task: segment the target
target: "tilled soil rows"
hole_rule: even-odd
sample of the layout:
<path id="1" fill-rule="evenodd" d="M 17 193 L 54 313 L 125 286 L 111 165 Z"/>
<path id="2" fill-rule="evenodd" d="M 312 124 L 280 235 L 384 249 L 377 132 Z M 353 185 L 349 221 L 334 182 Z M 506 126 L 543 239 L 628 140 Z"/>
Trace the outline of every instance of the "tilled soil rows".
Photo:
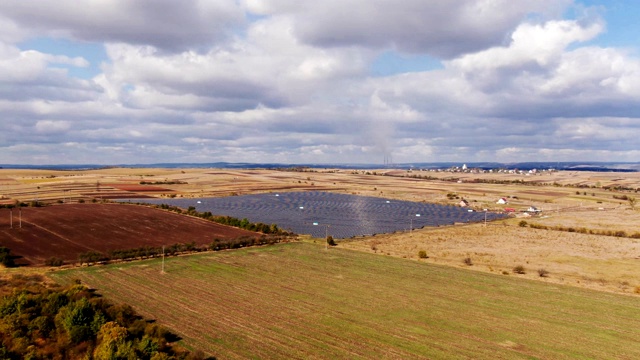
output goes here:
<path id="1" fill-rule="evenodd" d="M 42 265 L 48 258 L 57 257 L 67 262 L 77 260 L 79 254 L 91 251 L 107 253 L 112 250 L 131 249 L 146 246 L 159 247 L 159 246 L 193 242 L 197 245 L 208 245 L 215 239 L 225 240 L 245 236 L 258 237 L 257 233 L 222 225 L 197 218 L 142 206 L 119 204 L 66 204 L 39 208 L 7 209 L 0 209 L 0 245 L 10 248 L 13 255 L 18 257 L 15 262 L 22 265 Z"/>

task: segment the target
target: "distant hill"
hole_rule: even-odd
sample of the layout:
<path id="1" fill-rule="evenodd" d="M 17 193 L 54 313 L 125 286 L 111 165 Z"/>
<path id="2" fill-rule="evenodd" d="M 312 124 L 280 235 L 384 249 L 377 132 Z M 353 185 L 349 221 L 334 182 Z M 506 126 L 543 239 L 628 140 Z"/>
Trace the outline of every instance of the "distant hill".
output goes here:
<path id="1" fill-rule="evenodd" d="M 465 165 L 469 168 L 490 169 L 514 169 L 529 170 L 534 169 L 543 170 L 550 169 L 575 171 L 632 172 L 640 171 L 640 162 L 520 162 L 510 163 L 488 162 L 425 162 L 390 164 L 376 164 L 372 163 L 352 164 L 338 163 L 334 164 L 328 163 L 291 164 L 281 163 L 241 163 L 215 162 L 213 163 L 166 163 L 144 164 L 118 164 L 110 165 L 88 164 L 27 165 L 21 164 L 0 164 L 0 168 L 9 169 L 40 169 L 63 170 L 80 170 L 99 169 L 115 167 L 136 168 L 215 168 L 248 169 L 261 168 L 266 169 L 289 168 L 312 168 L 316 169 L 323 168 L 354 169 L 379 169 L 383 168 L 398 169 L 429 169 L 459 167 Z"/>

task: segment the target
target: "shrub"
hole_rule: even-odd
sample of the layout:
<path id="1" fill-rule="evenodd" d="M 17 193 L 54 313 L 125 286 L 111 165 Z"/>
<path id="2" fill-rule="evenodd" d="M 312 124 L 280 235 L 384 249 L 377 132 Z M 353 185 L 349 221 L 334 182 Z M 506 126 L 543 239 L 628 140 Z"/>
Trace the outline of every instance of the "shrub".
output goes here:
<path id="1" fill-rule="evenodd" d="M 65 262 L 61 259 L 56 257 L 50 257 L 45 261 L 45 265 L 49 266 L 53 266 L 58 267 L 63 265 L 64 263 Z"/>
<path id="2" fill-rule="evenodd" d="M 420 250 L 418 253 L 418 257 L 421 259 L 425 259 L 428 258 L 427 254 L 425 250 Z"/>
<path id="3" fill-rule="evenodd" d="M 335 241 L 331 235 L 329 235 L 326 240 L 328 245 L 331 246 L 335 246 L 337 245 Z"/>
<path id="4" fill-rule="evenodd" d="M 520 274 L 525 274 L 526 272 L 524 266 L 520 265 L 513 267 L 513 273 Z"/>
<path id="5" fill-rule="evenodd" d="M 0 246 L 0 264 L 1 264 L 7 267 L 11 267 L 15 266 L 15 264 L 13 258 L 10 253 L 10 249 L 6 247 L 2 246 Z"/>
<path id="6" fill-rule="evenodd" d="M 473 264 L 472 259 L 470 257 L 466 257 L 463 261 L 467 266 L 472 266 Z"/>
<path id="7" fill-rule="evenodd" d="M 540 277 L 547 277 L 549 273 L 546 269 L 542 268 L 540 268 L 539 270 L 538 268 L 538 273 Z"/>
<path id="8" fill-rule="evenodd" d="M 522 220 L 519 222 L 519 226 L 522 227 L 527 227 L 528 223 L 526 222 L 528 221 Z"/>

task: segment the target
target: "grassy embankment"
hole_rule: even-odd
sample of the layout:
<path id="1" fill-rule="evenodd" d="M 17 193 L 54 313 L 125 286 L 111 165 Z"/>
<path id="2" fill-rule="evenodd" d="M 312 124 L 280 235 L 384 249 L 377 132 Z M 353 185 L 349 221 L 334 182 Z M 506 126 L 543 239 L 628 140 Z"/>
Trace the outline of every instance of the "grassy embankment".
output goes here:
<path id="1" fill-rule="evenodd" d="M 323 246 L 303 243 L 295 243 L 166 259 L 165 274 L 161 274 L 161 259 L 62 271 L 52 274 L 55 280 L 64 283 L 80 279 L 111 299 L 129 303 L 146 316 L 154 318 L 181 335 L 185 346 L 201 349 L 220 358 L 470 358 L 478 359 L 565 358 L 640 359 L 640 303 L 638 298 L 471 271 L 334 248 L 327 251 Z"/>

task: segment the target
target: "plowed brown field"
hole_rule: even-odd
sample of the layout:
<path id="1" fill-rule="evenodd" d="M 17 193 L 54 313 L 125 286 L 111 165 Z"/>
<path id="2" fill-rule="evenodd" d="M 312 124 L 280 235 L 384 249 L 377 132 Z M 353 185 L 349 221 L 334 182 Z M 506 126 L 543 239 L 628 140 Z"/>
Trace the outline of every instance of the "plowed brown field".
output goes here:
<path id="1" fill-rule="evenodd" d="M 10 248 L 13 255 L 19 256 L 16 262 L 20 264 L 41 265 L 50 257 L 57 257 L 67 261 L 75 261 L 80 253 L 91 251 L 105 252 L 118 249 L 130 249 L 145 246 L 159 246 L 193 242 L 197 245 L 209 244 L 215 239 L 229 239 L 244 236 L 260 236 L 257 233 L 218 224 L 192 217 L 141 206 L 118 204 L 66 204 L 39 208 L 7 209 L 0 209 L 0 245 Z"/>

